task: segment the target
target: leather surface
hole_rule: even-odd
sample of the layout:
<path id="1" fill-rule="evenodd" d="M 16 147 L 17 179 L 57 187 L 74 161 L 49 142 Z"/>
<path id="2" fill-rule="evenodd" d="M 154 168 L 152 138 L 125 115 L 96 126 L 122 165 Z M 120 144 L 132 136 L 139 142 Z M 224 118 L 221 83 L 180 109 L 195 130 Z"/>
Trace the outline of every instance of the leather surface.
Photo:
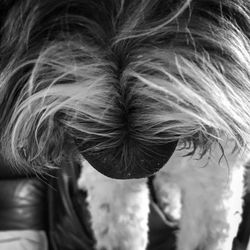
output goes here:
<path id="1" fill-rule="evenodd" d="M 86 201 L 86 194 L 77 189 L 76 184 L 76 175 L 77 166 L 74 166 L 65 164 L 60 170 L 55 173 L 56 178 L 52 177 L 50 182 L 50 186 L 48 191 L 49 203 L 49 234 L 51 249 L 56 250 L 90 250 L 94 249 L 94 242 L 90 226 L 90 218 Z"/>
<path id="2" fill-rule="evenodd" d="M 8 179 L 0 181 L 0 230 L 7 230 L 30 229 L 44 230 L 47 228 L 46 217 L 47 219 L 46 202 L 47 204 L 46 195 L 46 186 L 42 182 L 35 178 L 25 178 L 21 179 Z"/>

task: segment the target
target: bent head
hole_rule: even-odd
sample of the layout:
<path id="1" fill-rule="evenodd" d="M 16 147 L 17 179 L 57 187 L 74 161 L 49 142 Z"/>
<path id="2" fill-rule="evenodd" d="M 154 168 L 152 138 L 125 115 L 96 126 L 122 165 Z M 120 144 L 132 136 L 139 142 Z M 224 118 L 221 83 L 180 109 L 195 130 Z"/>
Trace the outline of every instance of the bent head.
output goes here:
<path id="1" fill-rule="evenodd" d="M 242 146 L 249 142 L 250 134 L 250 90 L 250 51 L 249 36 L 250 32 L 249 1 L 235 0 L 202 1 L 196 0 L 175 1 L 157 0 L 85 0 L 54 0 L 32 1 L 15 0 L 2 2 L 4 11 L 1 16 L 0 50 L 1 54 L 0 77 L 0 117 L 1 153 L 10 163 L 38 168 L 42 165 L 60 164 L 63 157 L 72 157 L 73 153 L 82 154 L 92 166 L 102 173 L 113 178 L 137 178 L 150 176 L 164 166 L 174 151 L 179 140 L 194 150 L 199 149 L 203 153 L 224 134 L 234 140 L 237 146 Z"/>

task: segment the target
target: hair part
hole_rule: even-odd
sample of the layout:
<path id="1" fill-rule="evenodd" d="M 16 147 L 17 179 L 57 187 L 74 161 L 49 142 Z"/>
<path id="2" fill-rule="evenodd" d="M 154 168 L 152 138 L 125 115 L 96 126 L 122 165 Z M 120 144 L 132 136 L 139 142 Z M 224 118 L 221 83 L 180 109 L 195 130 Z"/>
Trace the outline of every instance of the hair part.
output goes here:
<path id="1" fill-rule="evenodd" d="M 234 141 L 237 147 L 245 147 L 250 141 L 250 44 L 249 40 L 250 28 L 250 0 L 187 0 L 183 1 L 145 0 L 130 1 L 126 0 L 81 1 L 77 0 L 46 1 L 15 0 L 2 22 L 0 50 L 1 58 L 0 90 L 1 154 L 12 164 L 35 167 L 41 165 L 49 166 L 60 162 L 64 146 L 72 143 L 72 150 L 76 150 L 74 146 L 76 139 L 86 143 L 94 140 L 94 151 L 119 147 L 125 160 L 132 154 L 127 147 L 126 140 L 132 140 L 139 145 L 150 143 L 157 144 L 181 139 L 185 147 L 200 150 L 202 154 L 208 151 L 213 143 L 218 143 L 223 135 Z"/>

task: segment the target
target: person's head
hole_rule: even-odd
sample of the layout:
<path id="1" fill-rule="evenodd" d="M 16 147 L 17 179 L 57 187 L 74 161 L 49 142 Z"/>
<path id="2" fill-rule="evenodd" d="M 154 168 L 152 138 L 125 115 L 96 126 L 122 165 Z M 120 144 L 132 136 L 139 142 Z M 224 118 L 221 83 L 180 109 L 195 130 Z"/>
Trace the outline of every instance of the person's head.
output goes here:
<path id="1" fill-rule="evenodd" d="M 149 176 L 164 166 L 174 151 L 178 141 L 179 149 L 189 147 L 191 153 L 200 149 L 201 156 L 208 151 L 213 143 L 217 143 L 222 134 L 234 140 L 237 146 L 241 147 L 248 143 L 250 132 L 250 42 L 250 0 L 244 0 L 50 0 L 15 0 L 1 2 L 2 6 L 0 42 L 0 94 L 1 154 L 12 164 L 40 169 L 44 166 L 59 165 L 62 158 L 84 156 L 98 171 L 115 178 L 136 178 Z"/>

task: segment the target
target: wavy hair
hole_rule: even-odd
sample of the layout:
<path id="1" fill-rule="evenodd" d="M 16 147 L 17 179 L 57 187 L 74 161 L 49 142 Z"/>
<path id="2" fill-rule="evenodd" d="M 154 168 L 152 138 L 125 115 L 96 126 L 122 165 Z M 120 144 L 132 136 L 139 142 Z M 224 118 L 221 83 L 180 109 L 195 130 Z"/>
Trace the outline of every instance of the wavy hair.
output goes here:
<path id="1" fill-rule="evenodd" d="M 48 166 L 59 163 L 63 155 L 76 151 L 75 141 L 86 142 L 97 142 L 93 147 L 97 150 L 113 148 L 119 148 L 124 156 L 128 154 L 129 148 L 124 141 L 128 133 L 133 140 L 141 144 L 154 143 L 163 143 L 175 140 L 182 140 L 185 148 L 192 145 L 193 151 L 200 150 L 201 154 L 208 151 L 213 143 L 218 143 L 223 135 L 234 140 L 236 147 L 246 147 L 250 142 L 250 0 L 100 0 L 96 1 L 90 0 L 16 0 L 1 2 L 3 13 L 1 20 L 0 48 L 0 119 L 1 153 L 10 164 L 26 166 Z"/>

